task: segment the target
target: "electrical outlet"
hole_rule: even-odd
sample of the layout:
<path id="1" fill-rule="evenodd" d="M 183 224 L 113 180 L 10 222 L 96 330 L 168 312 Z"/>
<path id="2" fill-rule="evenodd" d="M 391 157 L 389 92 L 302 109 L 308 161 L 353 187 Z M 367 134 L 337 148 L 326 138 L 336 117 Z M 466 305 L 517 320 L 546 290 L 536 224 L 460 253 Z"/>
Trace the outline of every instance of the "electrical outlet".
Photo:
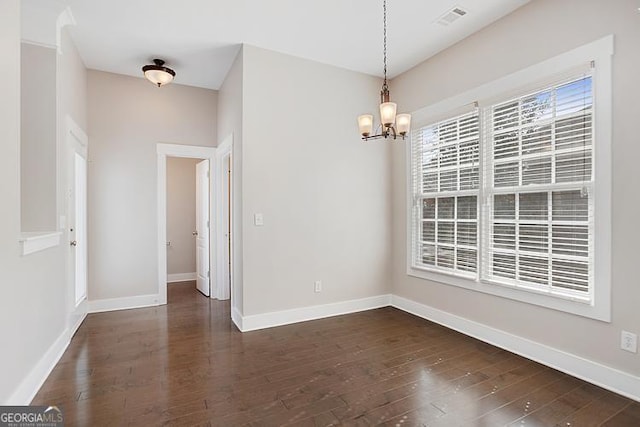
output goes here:
<path id="1" fill-rule="evenodd" d="M 317 294 L 318 293 L 322 291 L 322 283 L 319 279 L 318 281 L 315 281 L 314 286 L 314 290 Z"/>
<path id="2" fill-rule="evenodd" d="M 634 353 L 637 353 L 637 335 L 633 333 L 626 331 L 621 331 L 621 349 L 627 351 Z"/>

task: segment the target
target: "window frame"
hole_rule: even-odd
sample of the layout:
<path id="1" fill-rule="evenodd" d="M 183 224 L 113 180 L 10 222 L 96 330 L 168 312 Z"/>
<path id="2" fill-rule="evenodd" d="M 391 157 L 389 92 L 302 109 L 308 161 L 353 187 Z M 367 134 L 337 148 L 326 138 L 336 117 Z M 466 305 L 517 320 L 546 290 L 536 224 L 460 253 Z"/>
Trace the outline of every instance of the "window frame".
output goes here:
<path id="1" fill-rule="evenodd" d="M 501 100 L 506 100 L 577 75 L 576 68 L 595 61 L 595 67 L 592 71 L 594 128 L 592 153 L 593 171 L 594 224 L 593 231 L 593 284 L 590 301 L 565 295 L 553 295 L 533 289 L 526 289 L 484 280 L 477 274 L 477 279 L 461 277 L 454 272 L 436 271 L 430 268 L 414 265 L 414 221 L 415 203 L 413 189 L 412 144 L 406 143 L 407 240 L 406 273 L 410 276 L 506 298 L 607 322 L 611 322 L 611 199 L 612 167 L 611 163 L 612 105 L 612 56 L 614 52 L 614 36 L 609 35 L 486 84 L 413 112 L 413 127 L 422 127 L 461 115 L 460 111 L 469 111 L 472 106 L 479 106 L 481 133 L 484 125 L 482 110 Z M 484 209 L 484 199 L 479 199 L 478 225 L 479 259 L 483 256 L 482 228 L 480 209 Z M 482 155 L 480 162 L 482 180 Z M 480 197 L 483 193 L 481 184 Z"/>

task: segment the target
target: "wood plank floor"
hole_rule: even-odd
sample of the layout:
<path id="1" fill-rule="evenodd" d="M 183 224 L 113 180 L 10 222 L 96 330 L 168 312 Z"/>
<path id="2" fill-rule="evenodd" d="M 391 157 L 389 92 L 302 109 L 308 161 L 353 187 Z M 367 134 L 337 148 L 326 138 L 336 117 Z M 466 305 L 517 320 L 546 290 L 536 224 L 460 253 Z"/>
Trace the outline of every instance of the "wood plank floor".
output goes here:
<path id="1" fill-rule="evenodd" d="M 231 323 L 229 304 L 200 296 L 193 283 L 169 285 L 169 305 L 158 307 L 89 315 L 32 403 L 40 405 L 61 405 L 67 425 L 96 426 L 214 425 L 219 426 L 328 426 L 332 425 L 445 426 L 640 426 L 640 404 L 531 361 L 392 308 L 386 308 L 242 334 Z"/>

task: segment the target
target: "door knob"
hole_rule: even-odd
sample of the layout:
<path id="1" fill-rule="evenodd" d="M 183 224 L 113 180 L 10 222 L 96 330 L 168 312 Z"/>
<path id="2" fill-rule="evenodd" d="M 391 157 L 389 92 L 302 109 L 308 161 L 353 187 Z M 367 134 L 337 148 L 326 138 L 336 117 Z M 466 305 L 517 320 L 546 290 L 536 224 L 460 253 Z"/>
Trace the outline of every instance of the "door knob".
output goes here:
<path id="1" fill-rule="evenodd" d="M 198 236 L 198 231 L 193 231 L 192 234 L 194 236 Z"/>
<path id="2" fill-rule="evenodd" d="M 78 241 L 74 240 L 70 242 L 70 245 L 75 247 L 76 245 L 77 247 L 77 242 Z"/>

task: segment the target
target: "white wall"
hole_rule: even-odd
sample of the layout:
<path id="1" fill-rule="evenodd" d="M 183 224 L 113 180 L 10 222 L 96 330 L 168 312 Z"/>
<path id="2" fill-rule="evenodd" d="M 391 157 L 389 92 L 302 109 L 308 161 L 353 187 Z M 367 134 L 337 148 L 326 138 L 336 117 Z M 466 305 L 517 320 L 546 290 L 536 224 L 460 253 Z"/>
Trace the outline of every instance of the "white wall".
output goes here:
<path id="1" fill-rule="evenodd" d="M 242 213 L 244 316 L 367 297 L 388 293 L 390 276 L 391 208 L 389 164 L 390 144 L 386 142 L 363 143 L 359 138 L 356 123 L 357 115 L 377 109 L 380 80 L 370 76 L 246 45 L 243 50 Z M 264 214 L 264 226 L 258 228 L 252 224 L 255 212 Z M 322 280 L 323 292 L 314 294 L 314 280 Z"/>
<path id="2" fill-rule="evenodd" d="M 157 192 L 156 143 L 169 143 L 208 146 L 216 146 L 217 91 L 172 84 L 159 89 L 143 79 L 95 71 L 90 71 L 88 81 L 89 104 L 88 108 L 89 126 L 89 300 L 157 294 L 157 227 L 156 196 Z"/>
<path id="3" fill-rule="evenodd" d="M 640 376 L 640 355 L 619 350 L 621 329 L 640 333 L 640 289 L 637 276 L 638 242 L 640 238 L 640 229 L 637 225 L 639 200 L 633 186 L 640 178 L 638 163 L 640 156 L 637 132 L 637 82 L 640 59 L 638 44 L 640 40 L 640 17 L 637 12 L 637 2 L 630 0 L 607 2 L 596 0 L 536 0 L 398 77 L 392 81 L 392 94 L 402 108 L 412 111 L 463 92 L 607 35 L 615 33 L 615 54 L 613 58 L 613 252 L 612 323 L 606 323 L 480 293 L 409 277 L 405 274 L 406 258 L 405 147 L 398 145 L 393 148 L 393 204 L 394 209 L 393 274 L 394 293 L 440 310 L 532 340 L 635 375 Z"/>
<path id="4" fill-rule="evenodd" d="M 56 73 L 57 53 L 55 47 L 46 47 L 22 42 L 21 47 L 21 217 L 21 231 L 52 231 L 56 229 L 57 217 L 56 161 L 57 127 Z"/>
<path id="5" fill-rule="evenodd" d="M 196 228 L 196 164 L 202 160 L 198 159 L 169 157 L 166 164 L 167 174 L 167 240 L 172 243 L 167 248 L 167 274 L 196 273 L 196 246 L 195 237 L 191 234 Z"/>
<path id="6" fill-rule="evenodd" d="M 24 257 L 19 256 L 20 212 L 19 156 L 20 145 L 20 2 L 16 0 L 6 0 L 0 3 L 0 67 L 3 71 L 3 77 L 0 81 L 0 156 L 0 196 L 3 201 L 3 207 L 0 211 L 0 271 L 2 275 L 2 285 L 0 289 L 0 335 L 5 344 L 0 356 L 0 403 L 26 404 L 31 394 L 43 379 L 52 356 L 48 352 L 57 342 L 64 341 L 68 320 L 66 268 L 68 245 L 64 244 Z M 82 65 L 75 63 L 74 75 L 81 77 L 58 88 L 58 100 L 72 94 L 77 97 L 79 106 L 83 104 L 82 76 L 84 69 Z M 63 67 L 62 73 L 68 72 L 69 55 L 58 56 L 58 65 Z M 68 109 L 58 108 L 57 117 L 73 112 Z M 74 50 L 68 39 L 63 41 L 63 47 L 68 47 L 67 52 Z M 61 195 L 64 189 L 59 186 L 56 191 Z M 61 207 L 57 214 L 65 214 Z M 61 67 L 56 74 L 60 79 Z"/>
<path id="7" fill-rule="evenodd" d="M 233 286 L 231 298 L 232 308 L 241 315 L 243 314 L 243 253 L 242 236 L 243 232 L 242 215 L 242 167 L 243 111 L 243 47 L 241 47 L 219 91 L 217 116 L 218 136 L 218 143 L 222 143 L 228 137 L 233 138 L 232 157 L 232 182 L 233 187 L 232 224 L 232 276 Z"/>

